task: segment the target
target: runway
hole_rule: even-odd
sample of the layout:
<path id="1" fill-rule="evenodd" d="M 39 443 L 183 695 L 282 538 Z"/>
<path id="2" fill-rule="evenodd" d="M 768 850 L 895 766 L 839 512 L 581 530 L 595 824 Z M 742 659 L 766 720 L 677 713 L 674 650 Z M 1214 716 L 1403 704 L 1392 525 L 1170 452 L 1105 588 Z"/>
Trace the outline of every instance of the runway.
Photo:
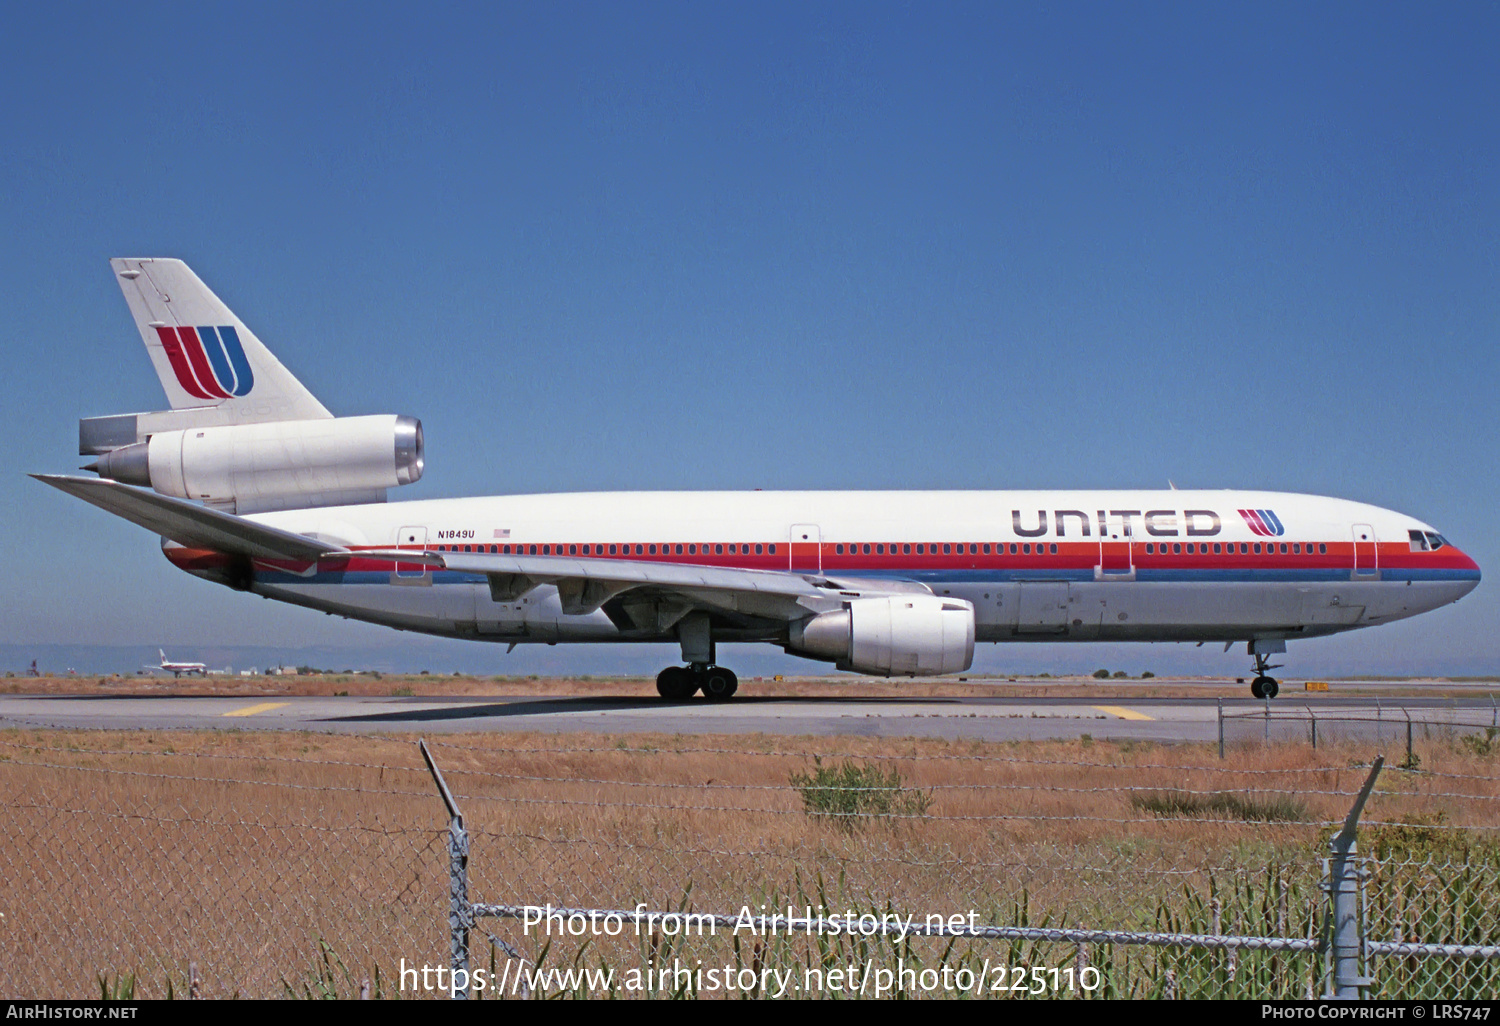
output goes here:
<path id="1" fill-rule="evenodd" d="M 805 698 L 745 696 L 720 705 L 698 700 L 667 704 L 655 698 L 547 696 L 499 697 L 256 697 L 116 695 L 0 696 L 0 726 L 97 729 L 302 730 L 367 734 L 387 732 L 488 732 L 726 734 L 911 737 L 1000 741 L 1090 737 L 1165 742 L 1212 742 L 1218 740 L 1222 720 L 1231 735 L 1302 736 L 1316 719 L 1325 733 L 1355 730 L 1357 722 L 1377 723 L 1382 737 L 1401 727 L 1408 715 L 1418 723 L 1445 722 L 1477 729 L 1500 719 L 1490 695 L 1455 698 L 1282 697 L 1269 704 L 1248 698 L 1012 697 L 977 694 L 971 697 L 911 698 Z"/>

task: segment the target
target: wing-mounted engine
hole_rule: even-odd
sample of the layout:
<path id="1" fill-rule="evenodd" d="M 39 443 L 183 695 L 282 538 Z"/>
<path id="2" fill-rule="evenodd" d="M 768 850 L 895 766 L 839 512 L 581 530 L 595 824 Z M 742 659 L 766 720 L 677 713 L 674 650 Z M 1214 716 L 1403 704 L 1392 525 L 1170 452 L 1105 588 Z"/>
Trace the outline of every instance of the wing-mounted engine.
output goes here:
<path id="1" fill-rule="evenodd" d="M 164 495 L 201 501 L 217 509 L 239 514 L 276 510 L 385 501 L 387 488 L 416 482 L 425 466 L 421 422 L 406 416 L 380 415 L 201 427 L 157 432 L 144 441 L 109 450 L 86 468 L 114 481 L 151 488 Z"/>
<path id="2" fill-rule="evenodd" d="M 792 625 L 787 650 L 793 654 L 834 661 L 840 669 L 884 676 L 949 674 L 965 671 L 972 665 L 975 639 L 974 606 L 966 601 L 929 595 L 899 595 L 888 597 L 859 598 L 846 602 L 843 609 L 824 613 Z"/>

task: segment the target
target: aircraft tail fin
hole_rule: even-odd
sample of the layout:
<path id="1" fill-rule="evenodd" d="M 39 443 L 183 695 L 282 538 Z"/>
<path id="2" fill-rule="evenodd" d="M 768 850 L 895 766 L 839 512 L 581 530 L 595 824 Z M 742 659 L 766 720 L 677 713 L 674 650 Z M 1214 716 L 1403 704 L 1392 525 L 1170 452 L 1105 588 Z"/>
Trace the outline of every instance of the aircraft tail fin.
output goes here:
<path id="1" fill-rule="evenodd" d="M 114 258 L 111 265 L 173 410 L 220 407 L 234 423 L 330 418 L 331 414 L 277 359 L 236 315 L 181 260 L 162 258 Z"/>

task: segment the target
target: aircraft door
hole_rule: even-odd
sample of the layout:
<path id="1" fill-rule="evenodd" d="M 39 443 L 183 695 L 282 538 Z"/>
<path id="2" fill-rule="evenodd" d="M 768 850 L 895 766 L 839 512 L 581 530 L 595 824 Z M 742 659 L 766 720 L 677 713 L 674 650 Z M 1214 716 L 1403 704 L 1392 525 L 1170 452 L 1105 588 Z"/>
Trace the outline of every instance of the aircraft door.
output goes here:
<path id="1" fill-rule="evenodd" d="M 811 524 L 795 524 L 790 528 L 789 547 L 789 569 L 793 571 L 821 573 L 821 535 L 819 526 Z"/>
<path id="2" fill-rule="evenodd" d="M 1356 579 L 1369 579 L 1378 577 L 1378 553 L 1375 532 L 1370 524 L 1355 524 L 1352 528 L 1354 547 L 1354 563 L 1352 577 Z"/>
<path id="3" fill-rule="evenodd" d="M 1133 534 L 1130 523 L 1111 524 L 1100 537 L 1099 563 L 1096 568 L 1095 580 L 1134 580 L 1135 572 L 1133 557 Z"/>
<path id="4" fill-rule="evenodd" d="M 398 561 L 395 565 L 395 571 L 392 582 L 431 583 L 430 568 L 420 563 L 402 563 Z M 423 526 L 403 526 L 398 529 L 396 543 L 399 548 L 425 548 L 427 541 L 427 528 Z"/>
<path id="5" fill-rule="evenodd" d="M 1016 630 L 1017 634 L 1066 634 L 1070 610 L 1070 584 L 1066 582 L 1044 581 L 1024 581 L 1019 584 L 1019 612 Z"/>

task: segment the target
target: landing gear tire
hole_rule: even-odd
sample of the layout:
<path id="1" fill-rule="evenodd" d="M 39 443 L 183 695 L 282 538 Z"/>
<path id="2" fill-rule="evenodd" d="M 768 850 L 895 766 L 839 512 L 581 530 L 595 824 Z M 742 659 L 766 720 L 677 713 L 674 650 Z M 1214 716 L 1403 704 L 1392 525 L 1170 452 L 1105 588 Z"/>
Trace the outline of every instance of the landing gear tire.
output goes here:
<path id="1" fill-rule="evenodd" d="M 725 701 L 732 697 L 737 689 L 737 676 L 731 671 L 722 667 L 712 666 L 698 675 L 699 686 L 708 701 Z"/>
<path id="2" fill-rule="evenodd" d="M 688 699 L 697 691 L 699 684 L 697 677 L 689 668 L 678 666 L 671 666 L 658 673 L 656 684 L 659 695 L 664 699 L 670 701 L 680 701 Z"/>
<path id="3" fill-rule="evenodd" d="M 1270 676 L 1268 671 L 1277 667 L 1281 664 L 1270 664 L 1267 652 L 1254 652 L 1252 642 L 1252 651 L 1255 661 L 1255 677 L 1251 684 L 1252 695 L 1257 699 L 1274 699 L 1278 693 L 1279 687 L 1277 680 Z"/>

